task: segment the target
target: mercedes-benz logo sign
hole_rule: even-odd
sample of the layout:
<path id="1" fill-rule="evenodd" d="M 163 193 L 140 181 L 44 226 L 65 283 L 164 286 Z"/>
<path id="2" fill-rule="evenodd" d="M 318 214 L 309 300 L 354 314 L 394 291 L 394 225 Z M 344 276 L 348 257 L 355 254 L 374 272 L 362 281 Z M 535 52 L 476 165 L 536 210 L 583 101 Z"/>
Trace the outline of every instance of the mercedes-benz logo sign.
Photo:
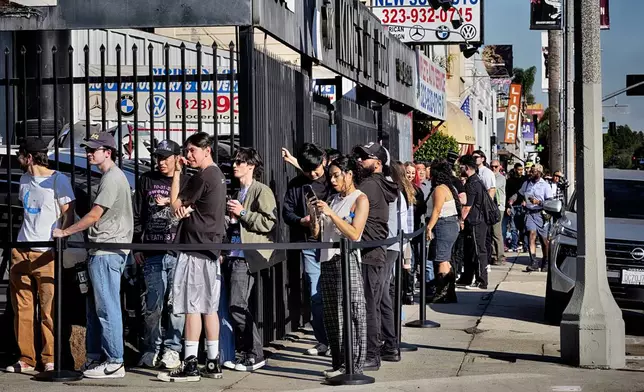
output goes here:
<path id="1" fill-rule="evenodd" d="M 644 249 L 640 248 L 636 248 L 631 251 L 631 255 L 634 260 L 639 260 L 637 261 L 644 259 Z"/>
<path id="2" fill-rule="evenodd" d="M 409 33 L 410 38 L 415 41 L 421 41 L 425 36 L 425 32 L 424 28 L 420 25 L 414 25 L 414 26 L 410 28 Z"/>

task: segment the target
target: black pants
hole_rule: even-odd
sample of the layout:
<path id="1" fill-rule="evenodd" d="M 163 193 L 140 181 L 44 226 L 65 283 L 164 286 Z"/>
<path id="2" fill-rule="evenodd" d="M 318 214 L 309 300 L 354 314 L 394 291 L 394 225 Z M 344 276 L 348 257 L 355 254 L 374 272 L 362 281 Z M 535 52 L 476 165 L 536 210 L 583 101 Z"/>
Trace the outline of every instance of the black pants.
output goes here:
<path id="1" fill-rule="evenodd" d="M 465 230 L 461 230 L 454 245 L 452 253 L 452 262 L 454 270 L 457 275 L 463 273 L 464 263 L 464 246 L 466 234 Z"/>
<path id="2" fill-rule="evenodd" d="M 488 283 L 487 264 L 488 266 L 487 239 L 489 228 L 487 224 L 483 223 L 476 225 L 465 224 L 464 264 L 465 270 L 462 276 L 464 281 L 471 281 L 473 277 L 485 287 Z"/>
<path id="3" fill-rule="evenodd" d="M 250 355 L 263 360 L 263 348 L 262 339 L 255 324 L 253 315 L 249 309 L 249 300 L 255 280 L 249 269 L 247 262 L 243 259 L 229 259 L 227 264 L 230 283 L 228 286 L 230 290 L 229 301 L 229 312 L 235 328 L 236 351 Z"/>
<path id="4" fill-rule="evenodd" d="M 362 273 L 364 285 L 364 291 L 366 303 L 367 327 L 367 353 L 366 360 L 374 359 L 379 360 L 380 354 L 381 330 L 382 321 L 381 312 L 381 307 L 382 293 L 385 289 L 386 279 L 386 273 L 385 262 L 378 265 L 366 264 L 362 263 Z"/>
<path id="5" fill-rule="evenodd" d="M 398 338 L 396 334 L 396 321 L 394 317 L 394 312 L 395 278 L 393 274 L 393 269 L 399 257 L 400 252 L 392 250 L 387 250 L 387 260 L 385 264 L 385 283 L 380 306 L 381 314 L 381 327 L 382 339 L 384 342 L 384 347 L 388 350 L 398 350 Z"/>

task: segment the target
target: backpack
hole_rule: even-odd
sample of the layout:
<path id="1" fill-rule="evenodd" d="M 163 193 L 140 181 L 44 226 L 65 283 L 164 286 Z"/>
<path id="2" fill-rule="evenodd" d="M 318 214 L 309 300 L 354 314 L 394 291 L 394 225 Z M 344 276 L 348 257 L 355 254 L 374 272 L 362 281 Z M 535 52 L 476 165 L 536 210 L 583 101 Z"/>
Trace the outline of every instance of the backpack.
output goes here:
<path id="1" fill-rule="evenodd" d="M 496 224 L 501 221 L 501 213 L 496 202 L 489 194 L 481 182 L 484 195 L 483 196 L 483 201 L 481 207 L 481 213 L 483 216 L 483 220 L 487 225 L 492 226 Z"/>

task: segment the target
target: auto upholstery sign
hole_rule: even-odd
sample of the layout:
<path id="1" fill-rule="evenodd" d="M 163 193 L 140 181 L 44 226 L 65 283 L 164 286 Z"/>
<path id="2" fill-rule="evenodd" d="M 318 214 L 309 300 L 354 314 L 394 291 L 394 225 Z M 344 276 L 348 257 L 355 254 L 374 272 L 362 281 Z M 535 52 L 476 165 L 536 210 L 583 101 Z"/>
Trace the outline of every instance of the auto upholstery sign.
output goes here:
<path id="1" fill-rule="evenodd" d="M 517 135 L 520 124 L 521 93 L 521 84 L 511 84 L 510 89 L 509 104 L 506 113 L 506 126 L 504 143 L 515 144 L 516 143 Z"/>
<path id="2" fill-rule="evenodd" d="M 430 0 L 372 0 L 372 11 L 388 29 L 390 34 L 398 38 L 403 42 L 410 43 L 479 43 L 483 43 L 483 22 L 482 18 L 483 10 L 483 0 L 451 0 L 452 7 L 446 10 L 441 7 L 435 10 L 430 5 Z M 457 22 L 457 29 L 452 23 Z"/>
<path id="3" fill-rule="evenodd" d="M 417 101 L 416 108 L 422 112 L 430 116 L 440 120 L 445 120 L 446 114 L 446 73 L 445 69 L 431 61 L 430 59 L 419 51 L 417 51 L 418 70 Z"/>

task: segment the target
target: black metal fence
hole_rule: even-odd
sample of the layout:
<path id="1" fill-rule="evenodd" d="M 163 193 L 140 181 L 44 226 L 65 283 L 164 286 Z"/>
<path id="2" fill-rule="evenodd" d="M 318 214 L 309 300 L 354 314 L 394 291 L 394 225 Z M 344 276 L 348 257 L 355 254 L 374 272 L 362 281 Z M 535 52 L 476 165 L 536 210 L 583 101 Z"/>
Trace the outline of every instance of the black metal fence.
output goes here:
<path id="1" fill-rule="evenodd" d="M 335 102 L 336 107 L 338 130 L 338 149 L 343 152 L 350 152 L 353 147 L 359 144 L 364 144 L 370 142 L 377 142 L 379 138 L 378 112 L 359 104 L 343 96 Z"/>

